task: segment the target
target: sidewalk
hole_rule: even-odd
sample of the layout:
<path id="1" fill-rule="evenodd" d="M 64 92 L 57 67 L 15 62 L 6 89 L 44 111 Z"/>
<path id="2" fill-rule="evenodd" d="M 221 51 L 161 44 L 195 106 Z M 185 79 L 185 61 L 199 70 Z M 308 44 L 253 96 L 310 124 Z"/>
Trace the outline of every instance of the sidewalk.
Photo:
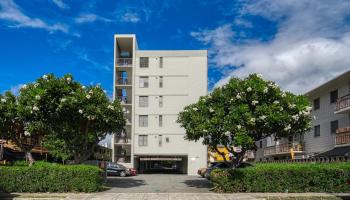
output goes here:
<path id="1" fill-rule="evenodd" d="M 322 193 L 232 193 L 228 194 L 208 193 L 105 193 L 93 193 L 89 194 L 83 193 L 22 193 L 0 194 L 0 199 L 30 200 L 213 200 L 217 199 L 224 200 L 269 200 L 267 199 L 276 200 L 295 200 L 300 199 L 304 200 L 308 199 L 317 200 L 335 200 L 341 198 L 337 198 L 333 195 Z M 345 196 L 350 197 L 350 194 L 334 194 L 340 196 Z"/>

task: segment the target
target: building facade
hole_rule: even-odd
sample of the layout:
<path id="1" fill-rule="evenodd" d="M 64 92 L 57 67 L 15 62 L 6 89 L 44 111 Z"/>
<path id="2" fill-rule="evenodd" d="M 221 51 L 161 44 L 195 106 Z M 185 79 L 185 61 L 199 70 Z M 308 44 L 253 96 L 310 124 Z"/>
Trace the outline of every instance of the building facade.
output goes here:
<path id="1" fill-rule="evenodd" d="M 184 139 L 185 131 L 176 121 L 179 113 L 185 106 L 195 102 L 202 96 L 207 94 L 207 51 L 196 50 L 192 51 L 151 51 L 138 49 L 135 35 L 115 35 L 114 40 L 114 57 L 115 61 L 114 76 L 114 93 L 113 98 L 120 100 L 127 122 L 123 133 L 112 138 L 112 160 L 126 166 L 136 168 L 141 172 L 150 172 L 158 170 L 177 172 L 192 175 L 196 174 L 198 168 L 205 167 L 207 160 L 207 148 L 203 145 L 201 141 L 195 142 L 191 142 Z"/>
<path id="2" fill-rule="evenodd" d="M 304 94 L 309 98 L 313 108 L 311 113 L 312 119 L 312 126 L 311 131 L 302 135 L 292 138 L 285 138 L 275 141 L 273 137 L 267 138 L 256 143 L 258 147 L 256 154 L 256 160 L 260 161 L 264 160 L 293 159 L 316 157 L 343 156 L 350 151 L 350 70 Z"/>

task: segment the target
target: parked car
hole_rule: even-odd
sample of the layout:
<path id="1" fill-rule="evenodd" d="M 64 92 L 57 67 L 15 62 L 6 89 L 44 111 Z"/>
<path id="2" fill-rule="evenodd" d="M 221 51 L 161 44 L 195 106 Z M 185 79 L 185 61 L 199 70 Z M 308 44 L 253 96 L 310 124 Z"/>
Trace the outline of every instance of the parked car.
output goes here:
<path id="1" fill-rule="evenodd" d="M 215 169 L 227 169 L 232 167 L 228 164 L 224 162 L 219 162 L 221 163 L 217 163 L 213 165 L 214 166 L 208 168 L 205 173 L 204 177 L 208 179 L 209 181 L 210 177 L 210 173 Z M 242 163 L 237 167 L 239 168 L 243 168 L 255 166 L 253 164 L 246 162 L 244 162 Z"/>
<path id="2" fill-rule="evenodd" d="M 137 174 L 137 170 L 133 168 L 131 168 L 129 169 L 130 173 L 131 176 L 136 176 Z"/>
<path id="3" fill-rule="evenodd" d="M 124 166 L 120 164 L 110 163 L 108 163 L 107 168 L 107 175 L 112 176 L 119 176 L 123 177 L 131 175 L 131 171 L 127 168 Z"/>

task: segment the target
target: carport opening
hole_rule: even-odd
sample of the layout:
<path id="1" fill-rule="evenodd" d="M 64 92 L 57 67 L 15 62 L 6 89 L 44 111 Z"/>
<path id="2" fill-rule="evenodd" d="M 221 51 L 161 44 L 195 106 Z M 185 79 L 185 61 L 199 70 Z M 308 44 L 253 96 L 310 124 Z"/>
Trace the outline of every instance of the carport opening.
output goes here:
<path id="1" fill-rule="evenodd" d="M 137 158 L 138 166 L 138 172 L 142 174 L 142 173 L 147 174 L 155 174 L 159 173 L 166 174 L 187 174 L 187 157 L 181 156 L 183 157 L 148 157 L 144 156 L 146 157 L 141 157 Z"/>

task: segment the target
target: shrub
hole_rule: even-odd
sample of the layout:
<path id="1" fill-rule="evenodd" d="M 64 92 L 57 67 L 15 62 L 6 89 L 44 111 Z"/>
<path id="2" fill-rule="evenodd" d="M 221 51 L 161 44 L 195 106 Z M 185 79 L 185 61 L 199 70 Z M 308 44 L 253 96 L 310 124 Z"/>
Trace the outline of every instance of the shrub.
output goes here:
<path id="1" fill-rule="evenodd" d="M 36 162 L 32 167 L 24 166 L 21 163 L 17 163 L 13 166 L 6 166 L 0 167 L 0 191 L 9 192 L 92 192 L 99 191 L 103 185 L 102 171 L 98 167 L 83 165 L 64 165 L 41 162 Z"/>
<path id="2" fill-rule="evenodd" d="M 254 167 L 242 168 L 243 169 L 214 170 L 211 174 L 211 179 L 215 192 L 350 192 L 350 186 L 348 182 L 350 178 L 350 163 L 336 163 L 331 164 L 258 164 Z"/>

